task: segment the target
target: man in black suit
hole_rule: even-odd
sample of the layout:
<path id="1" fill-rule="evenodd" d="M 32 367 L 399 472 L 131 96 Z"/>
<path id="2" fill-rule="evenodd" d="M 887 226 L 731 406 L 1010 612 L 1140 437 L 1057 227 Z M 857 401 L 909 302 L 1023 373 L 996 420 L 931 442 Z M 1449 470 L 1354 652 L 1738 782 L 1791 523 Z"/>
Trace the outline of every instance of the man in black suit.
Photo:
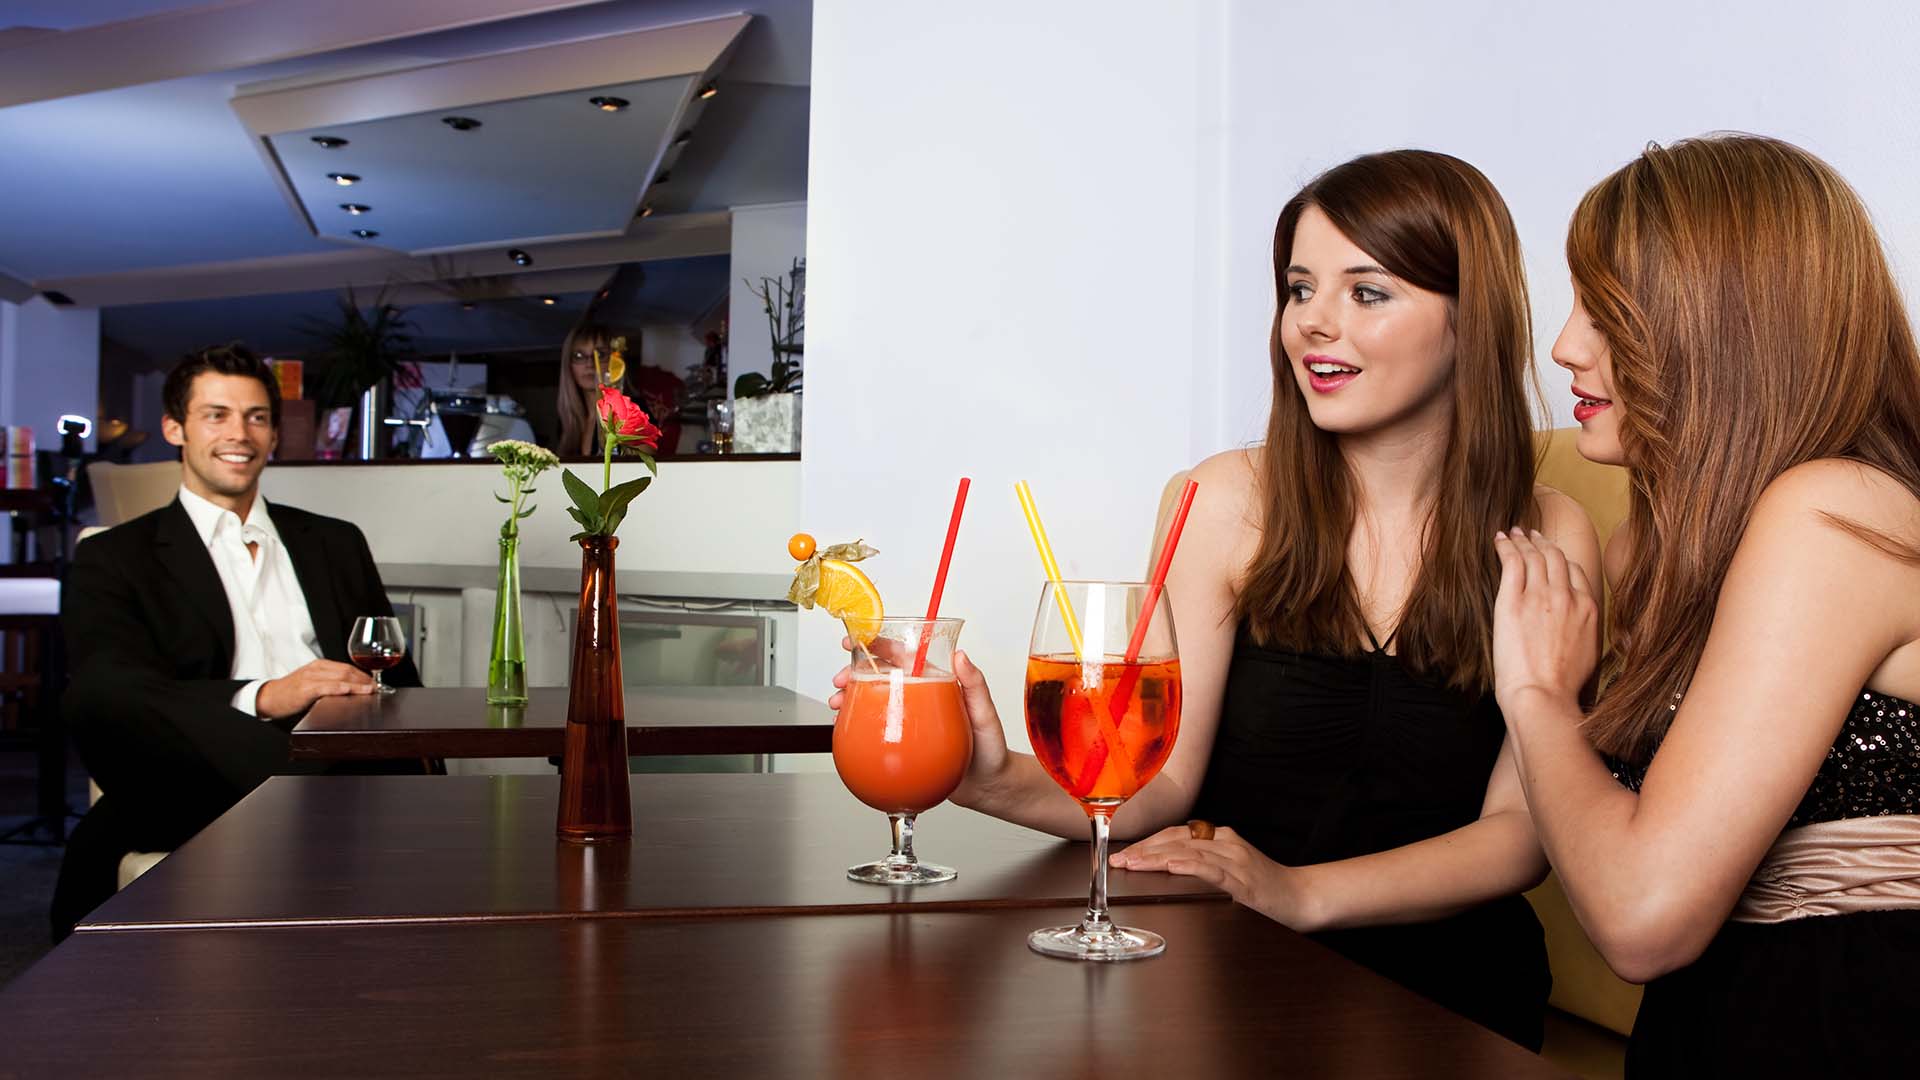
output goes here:
<path id="1" fill-rule="evenodd" d="M 372 679 L 348 663 L 347 634 L 356 616 L 393 614 L 368 546 L 355 525 L 281 505 L 269 507 L 258 491 L 260 476 L 277 442 L 281 403 L 273 372 L 238 345 L 194 353 L 174 368 L 165 384 L 164 436 L 182 451 L 182 488 L 172 504 L 79 543 L 63 590 L 62 624 L 72 664 L 63 707 L 76 747 L 104 795 L 72 832 L 51 911 L 56 940 L 115 890 L 118 863 L 128 851 L 168 851 L 183 843 L 273 773 L 289 771 L 288 732 L 306 710 L 325 695 L 372 693 Z M 387 676 L 396 685 L 419 685 L 410 659 Z"/>

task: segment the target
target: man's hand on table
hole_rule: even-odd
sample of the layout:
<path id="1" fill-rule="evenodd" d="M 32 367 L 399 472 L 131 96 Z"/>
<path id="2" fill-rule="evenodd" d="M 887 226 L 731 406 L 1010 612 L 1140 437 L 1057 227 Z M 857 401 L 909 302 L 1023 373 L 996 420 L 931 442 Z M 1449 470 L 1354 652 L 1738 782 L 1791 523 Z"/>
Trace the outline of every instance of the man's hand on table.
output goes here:
<path id="1" fill-rule="evenodd" d="M 305 711 L 321 698 L 329 696 L 370 694 L 375 691 L 375 685 L 369 675 L 350 665 L 324 659 L 317 659 L 281 678 L 270 680 L 261 685 L 255 700 L 255 713 L 262 718 L 279 718 L 296 715 Z"/>

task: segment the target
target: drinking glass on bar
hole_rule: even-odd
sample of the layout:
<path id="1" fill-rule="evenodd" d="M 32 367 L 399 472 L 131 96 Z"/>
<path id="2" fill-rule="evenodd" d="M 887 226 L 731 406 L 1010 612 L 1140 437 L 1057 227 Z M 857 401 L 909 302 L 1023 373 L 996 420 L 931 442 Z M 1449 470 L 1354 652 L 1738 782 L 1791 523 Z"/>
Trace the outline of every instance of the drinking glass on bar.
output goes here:
<path id="1" fill-rule="evenodd" d="M 1107 910 L 1109 820 L 1118 808 L 1159 773 L 1176 740 L 1181 708 L 1181 674 L 1172 616 L 1165 593 L 1142 583 L 1065 581 L 1043 585 L 1031 637 L 1026 681 L 1025 714 L 1033 751 L 1048 775 L 1079 802 L 1089 818 L 1092 832 L 1092 877 L 1088 907 L 1080 924 L 1039 929 L 1029 936 L 1029 947 L 1043 954 L 1067 958 L 1106 961 L 1149 957 L 1164 951 L 1165 939 L 1149 931 L 1114 925 Z M 1150 595 L 1154 606 L 1135 659 L 1127 656 Z"/>
<path id="2" fill-rule="evenodd" d="M 847 620 L 848 637 L 854 642 L 851 679 L 834 727 L 832 750 L 835 767 L 851 794 L 890 817 L 893 851 L 885 859 L 848 868 L 848 878 L 858 882 L 891 885 L 929 884 L 954 879 L 955 869 L 918 861 L 913 850 L 914 816 L 944 801 L 961 782 L 972 757 L 971 731 L 953 668 L 953 657 L 962 623 L 961 619 L 889 617 L 876 620 Z"/>
<path id="3" fill-rule="evenodd" d="M 383 682 L 382 673 L 400 663 L 406 654 L 406 644 L 399 619 L 391 616 L 362 616 L 355 619 L 348 638 L 348 655 L 354 665 L 368 672 L 373 678 L 377 694 L 392 694 L 396 690 Z"/>

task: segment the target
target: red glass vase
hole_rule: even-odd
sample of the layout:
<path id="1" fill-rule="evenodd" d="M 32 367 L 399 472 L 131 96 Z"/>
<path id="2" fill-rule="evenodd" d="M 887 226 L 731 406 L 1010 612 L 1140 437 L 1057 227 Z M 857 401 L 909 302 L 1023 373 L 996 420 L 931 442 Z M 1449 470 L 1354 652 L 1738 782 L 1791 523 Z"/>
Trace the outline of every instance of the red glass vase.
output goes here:
<path id="1" fill-rule="evenodd" d="M 623 684 L 614 564 L 617 537 L 593 536 L 580 540 L 583 551 L 581 591 L 574 638 L 557 831 L 559 838 L 580 844 L 628 839 L 632 832 Z"/>

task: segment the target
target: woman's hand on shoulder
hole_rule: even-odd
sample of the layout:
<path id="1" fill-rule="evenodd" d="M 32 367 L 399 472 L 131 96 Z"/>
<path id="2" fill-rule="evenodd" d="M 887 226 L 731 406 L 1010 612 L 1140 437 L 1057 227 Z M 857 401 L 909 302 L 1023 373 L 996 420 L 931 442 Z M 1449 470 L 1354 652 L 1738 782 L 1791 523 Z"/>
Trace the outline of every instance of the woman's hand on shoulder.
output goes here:
<path id="1" fill-rule="evenodd" d="M 1494 611 L 1493 649 L 1496 699 L 1509 720 L 1533 712 L 1520 706 L 1523 698 L 1536 695 L 1557 704 L 1572 704 L 1577 710 L 1580 691 L 1596 670 L 1599 647 L 1599 604 L 1586 570 L 1540 532 L 1517 528 L 1498 533 L 1493 542 L 1501 564 L 1501 579 Z"/>

